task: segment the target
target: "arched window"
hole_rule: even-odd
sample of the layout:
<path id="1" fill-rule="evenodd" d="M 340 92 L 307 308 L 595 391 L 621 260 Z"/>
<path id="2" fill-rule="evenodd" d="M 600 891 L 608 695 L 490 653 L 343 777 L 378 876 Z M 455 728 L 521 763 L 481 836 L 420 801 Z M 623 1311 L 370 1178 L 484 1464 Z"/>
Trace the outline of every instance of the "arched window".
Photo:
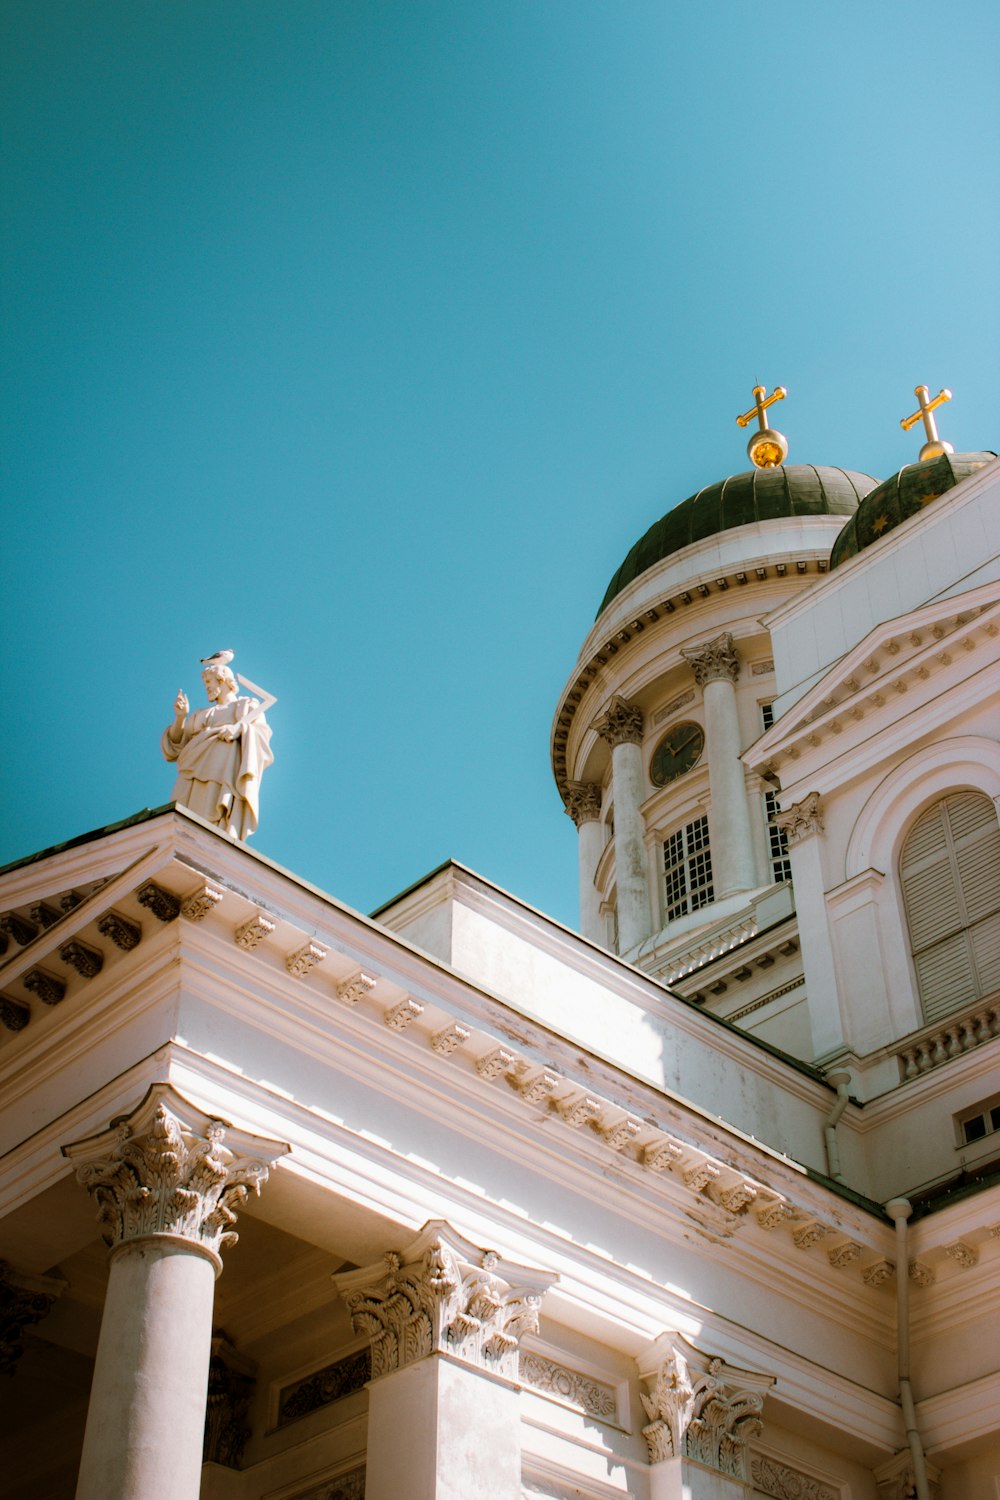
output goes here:
<path id="1" fill-rule="evenodd" d="M 980 792 L 965 791 L 944 797 L 919 818 L 905 840 L 900 857 L 900 876 L 912 953 L 925 1020 L 930 1023 L 1000 988 L 1000 827 L 992 800 Z"/>

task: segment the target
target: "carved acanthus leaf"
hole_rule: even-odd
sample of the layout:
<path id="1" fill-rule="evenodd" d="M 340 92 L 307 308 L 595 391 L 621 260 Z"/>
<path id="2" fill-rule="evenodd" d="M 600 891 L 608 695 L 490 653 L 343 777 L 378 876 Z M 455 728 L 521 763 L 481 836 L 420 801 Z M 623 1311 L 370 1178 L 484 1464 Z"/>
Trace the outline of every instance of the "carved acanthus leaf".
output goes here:
<path id="1" fill-rule="evenodd" d="M 433 1352 L 449 1354 L 512 1379 L 516 1378 L 519 1340 L 525 1332 L 536 1332 L 540 1299 L 554 1277 L 502 1261 L 494 1252 L 479 1251 L 438 1220 L 430 1224 L 407 1252 L 389 1252 L 381 1265 L 334 1277 L 348 1307 L 356 1334 L 366 1334 L 371 1341 L 373 1379 L 413 1363 Z"/>
<path id="2" fill-rule="evenodd" d="M 644 1375 L 651 1388 L 641 1396 L 650 1422 L 643 1430 L 649 1449 L 650 1463 L 682 1455 L 732 1478 L 741 1479 L 746 1475 L 747 1442 L 761 1432 L 761 1412 L 765 1395 L 774 1377 L 730 1367 L 720 1358 L 709 1358 L 682 1339 L 671 1342 L 666 1338 L 657 1341 L 658 1356 L 653 1370 Z"/>
<path id="3" fill-rule="evenodd" d="M 812 834 L 824 832 L 823 809 L 819 792 L 811 792 L 800 802 L 791 804 L 789 808 L 776 814 L 772 820 L 774 826 L 786 835 L 789 846 L 795 845 Z"/>
<path id="4" fill-rule="evenodd" d="M 644 727 L 644 716 L 641 708 L 636 704 L 630 702 L 616 693 L 610 700 L 604 713 L 595 720 L 592 727 L 612 749 L 623 744 L 641 744 Z"/>
<path id="5" fill-rule="evenodd" d="M 149 1236 L 165 1234 L 186 1239 L 213 1258 L 236 1241 L 236 1210 L 267 1181 L 271 1162 L 288 1147 L 231 1130 L 224 1121 L 207 1116 L 190 1105 L 167 1084 L 154 1085 L 131 1115 L 117 1119 L 101 1134 L 63 1147 L 63 1153 L 74 1163 L 78 1180 L 90 1191 L 98 1205 L 98 1218 L 105 1243 L 111 1248 Z"/>
<path id="6" fill-rule="evenodd" d="M 682 648 L 680 655 L 689 663 L 699 687 L 703 688 L 709 683 L 716 681 L 737 682 L 740 670 L 740 659 L 730 632 L 723 632 L 718 636 L 694 648 Z"/>
<path id="7" fill-rule="evenodd" d="M 571 817 L 578 829 L 584 822 L 599 820 L 601 815 L 602 789 L 599 783 L 567 781 L 565 791 L 565 813 Z"/>

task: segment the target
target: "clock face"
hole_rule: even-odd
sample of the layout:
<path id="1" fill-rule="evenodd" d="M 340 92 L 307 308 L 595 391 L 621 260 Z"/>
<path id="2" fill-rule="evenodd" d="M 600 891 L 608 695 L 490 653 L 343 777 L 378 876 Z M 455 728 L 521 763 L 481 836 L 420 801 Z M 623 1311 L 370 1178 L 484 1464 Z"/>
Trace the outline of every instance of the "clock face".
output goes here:
<path id="1" fill-rule="evenodd" d="M 664 737 L 653 753 L 650 768 L 650 777 L 653 784 L 659 787 L 665 786 L 695 766 L 700 759 L 704 746 L 704 732 L 700 726 L 692 722 L 684 722 L 673 727 Z"/>

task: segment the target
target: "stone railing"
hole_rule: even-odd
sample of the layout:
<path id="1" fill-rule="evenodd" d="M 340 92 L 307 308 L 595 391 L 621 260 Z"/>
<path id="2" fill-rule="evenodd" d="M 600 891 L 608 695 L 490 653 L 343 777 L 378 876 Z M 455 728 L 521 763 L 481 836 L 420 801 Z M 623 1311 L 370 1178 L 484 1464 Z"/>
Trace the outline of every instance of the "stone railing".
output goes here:
<path id="1" fill-rule="evenodd" d="M 905 1081 L 917 1077 L 977 1048 L 1000 1034 L 1000 998 L 951 1017 L 909 1038 L 904 1046 L 895 1049 L 900 1065 L 901 1078 Z"/>

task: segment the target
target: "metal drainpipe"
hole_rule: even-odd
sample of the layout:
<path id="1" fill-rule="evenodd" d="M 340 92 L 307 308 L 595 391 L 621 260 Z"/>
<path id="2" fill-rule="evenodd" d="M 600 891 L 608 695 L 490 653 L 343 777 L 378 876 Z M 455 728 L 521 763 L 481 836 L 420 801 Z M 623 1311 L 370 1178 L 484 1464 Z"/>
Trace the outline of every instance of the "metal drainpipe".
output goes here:
<path id="1" fill-rule="evenodd" d="M 836 1181 L 841 1181 L 842 1175 L 836 1133 L 836 1127 L 849 1101 L 850 1071 L 833 1071 L 826 1075 L 826 1081 L 836 1087 L 837 1098 L 832 1110 L 824 1123 L 824 1134 L 828 1175 Z"/>
<path id="2" fill-rule="evenodd" d="M 931 1500 L 924 1450 L 918 1427 L 909 1369 L 910 1360 L 908 1299 L 909 1265 L 907 1238 L 907 1222 L 912 1212 L 911 1204 L 904 1198 L 897 1198 L 886 1203 L 885 1210 L 894 1221 L 896 1232 L 896 1264 L 898 1373 L 900 1402 L 915 1477 L 917 1500 Z"/>

